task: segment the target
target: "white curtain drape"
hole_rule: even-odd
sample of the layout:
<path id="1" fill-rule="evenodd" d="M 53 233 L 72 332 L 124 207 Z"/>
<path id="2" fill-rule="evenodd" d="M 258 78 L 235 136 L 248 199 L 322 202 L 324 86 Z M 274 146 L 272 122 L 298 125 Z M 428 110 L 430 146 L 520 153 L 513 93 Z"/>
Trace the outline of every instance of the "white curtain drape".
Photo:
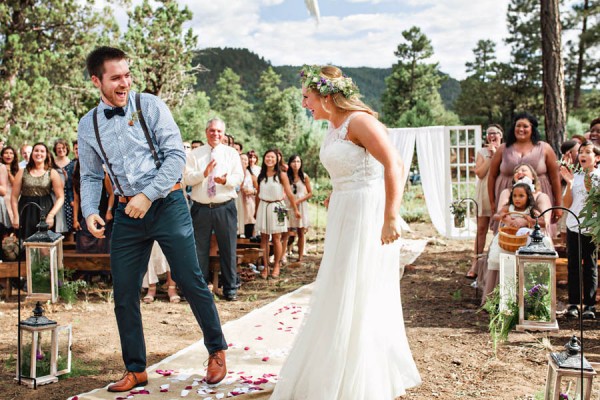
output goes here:
<path id="1" fill-rule="evenodd" d="M 402 178 L 402 182 L 406 182 L 414 154 L 417 129 L 393 128 L 395 129 L 388 129 L 390 135 L 390 139 L 393 145 L 395 146 L 399 153 L 404 165 L 404 175 Z"/>
<path id="2" fill-rule="evenodd" d="M 450 171 L 447 169 L 449 153 L 446 149 L 444 129 L 443 125 L 430 127 L 419 128 L 416 141 L 419 167 L 425 200 L 431 221 L 439 233 L 445 236 L 450 236 L 450 228 L 447 223 L 446 212 L 448 207 L 447 203 L 448 194 L 446 193 L 447 187 L 446 183 L 450 181 Z"/>
<path id="3" fill-rule="evenodd" d="M 405 176 L 401 178 L 406 181 L 415 149 L 416 143 L 421 181 L 428 211 L 432 223 L 439 233 L 445 236 L 449 236 L 450 228 L 447 223 L 446 210 L 446 183 L 450 178 L 450 171 L 446 168 L 448 161 L 448 153 L 445 149 L 445 138 L 443 125 L 433 127 L 411 128 L 399 128 L 389 129 L 391 141 L 398 150 L 405 165 Z"/>

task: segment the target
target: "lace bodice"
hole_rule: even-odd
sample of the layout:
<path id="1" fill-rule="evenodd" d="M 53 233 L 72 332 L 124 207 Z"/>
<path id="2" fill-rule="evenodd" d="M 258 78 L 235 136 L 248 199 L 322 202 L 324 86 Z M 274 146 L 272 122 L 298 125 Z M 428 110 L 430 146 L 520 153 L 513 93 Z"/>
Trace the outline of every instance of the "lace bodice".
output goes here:
<path id="1" fill-rule="evenodd" d="M 331 126 L 320 150 L 320 157 L 321 161 L 329 173 L 334 191 L 347 190 L 353 190 L 367 188 L 372 185 L 381 183 L 383 176 L 383 167 L 367 150 L 347 139 L 347 132 L 349 123 L 357 113 L 352 113 L 337 129 Z"/>

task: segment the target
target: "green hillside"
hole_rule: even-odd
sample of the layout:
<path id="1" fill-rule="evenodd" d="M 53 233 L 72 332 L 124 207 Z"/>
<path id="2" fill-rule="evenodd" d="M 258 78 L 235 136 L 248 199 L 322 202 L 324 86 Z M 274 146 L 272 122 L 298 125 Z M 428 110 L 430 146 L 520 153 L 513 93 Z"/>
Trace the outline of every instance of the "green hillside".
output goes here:
<path id="1" fill-rule="evenodd" d="M 249 96 L 248 100 L 253 103 L 257 101 L 254 95 L 260 75 L 264 71 L 272 64 L 268 61 L 247 49 L 225 48 L 209 48 L 198 51 L 194 59 L 194 64 L 201 64 L 209 70 L 199 73 L 195 89 L 204 91 L 210 96 L 215 87 L 219 75 L 226 67 L 230 67 L 236 74 L 240 75 L 242 86 Z M 373 68 L 367 67 L 349 68 L 341 67 L 343 71 L 354 79 L 360 89 L 364 101 L 376 110 L 381 110 L 381 96 L 385 88 L 385 79 L 391 72 L 391 68 Z M 447 109 L 452 109 L 454 102 L 460 92 L 460 85 L 458 81 L 444 74 L 444 80 L 440 89 L 440 94 Z M 281 90 L 291 86 L 299 87 L 298 72 L 301 66 L 273 66 L 273 69 L 282 77 Z"/>

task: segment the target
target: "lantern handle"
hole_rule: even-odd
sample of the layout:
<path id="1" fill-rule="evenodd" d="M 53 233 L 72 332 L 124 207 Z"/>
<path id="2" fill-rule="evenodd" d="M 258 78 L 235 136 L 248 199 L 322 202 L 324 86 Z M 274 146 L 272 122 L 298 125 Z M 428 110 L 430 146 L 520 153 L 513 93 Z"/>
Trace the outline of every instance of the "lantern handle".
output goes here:
<path id="1" fill-rule="evenodd" d="M 475 216 L 477 220 L 478 214 L 478 204 L 476 200 L 472 198 L 468 197 L 459 200 L 458 203 L 459 205 L 464 202 L 466 201 L 471 202 L 474 204 L 475 208 Z M 475 236 L 475 260 L 477 261 L 479 256 L 478 251 L 479 243 L 479 239 L 477 234 L 477 230 L 476 229 Z"/>
<path id="2" fill-rule="evenodd" d="M 543 211 L 540 215 L 536 217 L 536 226 L 539 226 L 538 219 L 549 211 L 556 210 L 562 210 L 567 212 L 573 216 L 577 220 L 578 238 L 578 257 L 579 287 L 580 291 L 579 296 L 580 301 L 579 304 L 580 307 L 579 312 L 579 322 L 581 355 L 581 361 L 580 365 L 581 375 L 581 382 L 583 382 L 584 376 L 584 367 L 583 363 L 584 357 L 583 330 L 583 319 L 582 315 L 583 307 L 583 275 L 581 261 L 582 257 L 581 242 L 581 222 L 577 214 L 576 214 L 571 210 L 562 206 L 552 206 Z M 582 383 L 581 388 L 581 399 L 584 399 L 584 386 Z"/>
<path id="3" fill-rule="evenodd" d="M 19 227 L 17 228 L 18 244 L 18 278 L 19 278 L 17 294 L 18 300 L 17 325 L 18 333 L 17 338 L 18 344 L 18 358 L 17 362 L 18 376 L 18 382 L 20 386 L 22 382 L 22 378 L 32 379 L 33 381 L 34 389 L 37 389 L 37 382 L 36 378 L 24 377 L 21 370 L 20 363 L 22 362 L 21 345 L 21 275 L 22 241 L 23 241 L 22 234 L 22 230 L 23 212 L 30 206 L 36 206 L 40 212 L 41 221 L 45 221 L 46 216 L 45 216 L 43 208 L 38 204 L 34 202 L 28 202 L 23 207 L 19 214 Z"/>

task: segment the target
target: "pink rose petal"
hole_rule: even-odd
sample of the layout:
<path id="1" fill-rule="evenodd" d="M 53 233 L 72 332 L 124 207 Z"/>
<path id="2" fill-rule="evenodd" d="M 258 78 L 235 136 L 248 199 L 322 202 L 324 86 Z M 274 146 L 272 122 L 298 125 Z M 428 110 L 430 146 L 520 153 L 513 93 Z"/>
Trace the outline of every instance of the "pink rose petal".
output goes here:
<path id="1" fill-rule="evenodd" d="M 243 348 L 245 349 L 243 350 L 247 351 L 251 348 L 247 346 Z"/>
<path id="2" fill-rule="evenodd" d="M 255 339 L 258 340 L 262 340 L 264 339 L 260 336 L 259 336 Z"/>
<path id="3" fill-rule="evenodd" d="M 269 359 L 269 357 L 263 357 L 262 360 L 264 362 L 268 361 Z"/>

